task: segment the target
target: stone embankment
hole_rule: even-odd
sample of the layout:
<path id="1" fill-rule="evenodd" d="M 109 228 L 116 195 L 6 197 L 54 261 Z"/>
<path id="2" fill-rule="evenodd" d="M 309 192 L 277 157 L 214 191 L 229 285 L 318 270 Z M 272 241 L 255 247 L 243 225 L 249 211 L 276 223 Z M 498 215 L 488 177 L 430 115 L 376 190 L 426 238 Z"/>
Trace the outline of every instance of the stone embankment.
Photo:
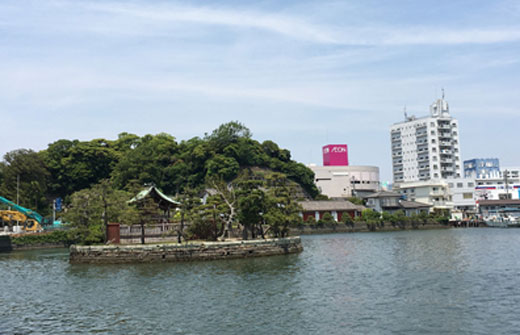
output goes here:
<path id="1" fill-rule="evenodd" d="M 70 248 L 70 263 L 76 264 L 81 263 L 136 263 L 159 262 L 172 262 L 240 258 L 279 255 L 303 252 L 303 248 L 300 237 L 289 237 L 287 238 L 268 239 L 262 240 L 232 241 L 220 242 L 191 242 L 179 244 L 175 243 L 169 244 L 123 245 L 87 246 L 72 245 Z"/>
<path id="2" fill-rule="evenodd" d="M 289 233 L 291 235 L 305 235 L 318 234 L 341 233 L 368 232 L 386 232 L 391 231 L 414 230 L 423 230 L 446 229 L 453 227 L 450 225 L 444 225 L 435 223 L 419 224 L 415 227 L 411 225 L 407 225 L 404 229 L 399 227 L 394 227 L 390 224 L 386 224 L 378 227 L 374 230 L 370 230 L 368 226 L 364 223 L 355 223 L 354 226 L 347 226 L 344 224 L 329 225 L 321 226 L 306 226 L 290 228 Z"/>

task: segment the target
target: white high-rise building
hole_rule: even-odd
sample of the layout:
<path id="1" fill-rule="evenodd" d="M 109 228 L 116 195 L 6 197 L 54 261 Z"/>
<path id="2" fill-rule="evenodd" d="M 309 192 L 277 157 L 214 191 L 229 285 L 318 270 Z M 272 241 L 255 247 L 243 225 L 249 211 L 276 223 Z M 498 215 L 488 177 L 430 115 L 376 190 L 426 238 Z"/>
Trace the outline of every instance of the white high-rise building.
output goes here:
<path id="1" fill-rule="evenodd" d="M 430 115 L 425 117 L 407 116 L 405 111 L 405 121 L 394 124 L 391 128 L 391 133 L 393 176 L 394 184 L 409 182 L 455 178 L 460 178 L 462 173 L 462 164 L 460 156 L 458 126 L 458 121 L 450 116 L 448 103 L 444 99 L 444 93 L 442 98 L 435 101 L 430 107 Z"/>

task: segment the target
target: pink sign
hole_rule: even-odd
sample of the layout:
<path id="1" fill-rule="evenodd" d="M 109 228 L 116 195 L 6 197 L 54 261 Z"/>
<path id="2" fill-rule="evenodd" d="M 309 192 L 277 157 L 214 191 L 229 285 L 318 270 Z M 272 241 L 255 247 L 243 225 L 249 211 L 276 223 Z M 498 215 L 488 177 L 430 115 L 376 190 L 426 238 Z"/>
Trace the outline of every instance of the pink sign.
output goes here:
<path id="1" fill-rule="evenodd" d="M 323 147 L 323 166 L 349 166 L 348 157 L 348 149 L 346 144 L 334 144 L 332 145 L 327 145 Z"/>

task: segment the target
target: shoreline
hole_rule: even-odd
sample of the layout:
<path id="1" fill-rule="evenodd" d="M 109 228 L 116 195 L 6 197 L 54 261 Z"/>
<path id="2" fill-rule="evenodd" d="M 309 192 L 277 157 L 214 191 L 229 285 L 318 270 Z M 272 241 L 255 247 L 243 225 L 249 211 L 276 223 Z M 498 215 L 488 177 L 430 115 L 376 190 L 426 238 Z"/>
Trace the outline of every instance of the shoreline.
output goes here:
<path id="1" fill-rule="evenodd" d="M 82 246 L 74 245 L 70 246 L 69 263 L 74 264 L 113 264 L 136 263 L 167 262 L 178 262 L 258 257 L 289 254 L 302 252 L 303 248 L 300 237 L 294 237 L 253 240 L 216 242 L 191 242 L 179 244 L 175 243 L 153 244 Z"/>

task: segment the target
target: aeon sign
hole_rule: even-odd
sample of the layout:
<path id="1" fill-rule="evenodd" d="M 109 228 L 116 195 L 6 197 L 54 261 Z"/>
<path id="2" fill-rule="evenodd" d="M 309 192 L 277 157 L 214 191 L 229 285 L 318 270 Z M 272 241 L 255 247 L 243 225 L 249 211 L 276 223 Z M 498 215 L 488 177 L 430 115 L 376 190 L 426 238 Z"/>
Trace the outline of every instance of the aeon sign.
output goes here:
<path id="1" fill-rule="evenodd" d="M 333 145 L 327 145 L 323 147 L 323 166 L 349 166 L 348 159 L 348 149 L 346 144 L 335 144 Z"/>

